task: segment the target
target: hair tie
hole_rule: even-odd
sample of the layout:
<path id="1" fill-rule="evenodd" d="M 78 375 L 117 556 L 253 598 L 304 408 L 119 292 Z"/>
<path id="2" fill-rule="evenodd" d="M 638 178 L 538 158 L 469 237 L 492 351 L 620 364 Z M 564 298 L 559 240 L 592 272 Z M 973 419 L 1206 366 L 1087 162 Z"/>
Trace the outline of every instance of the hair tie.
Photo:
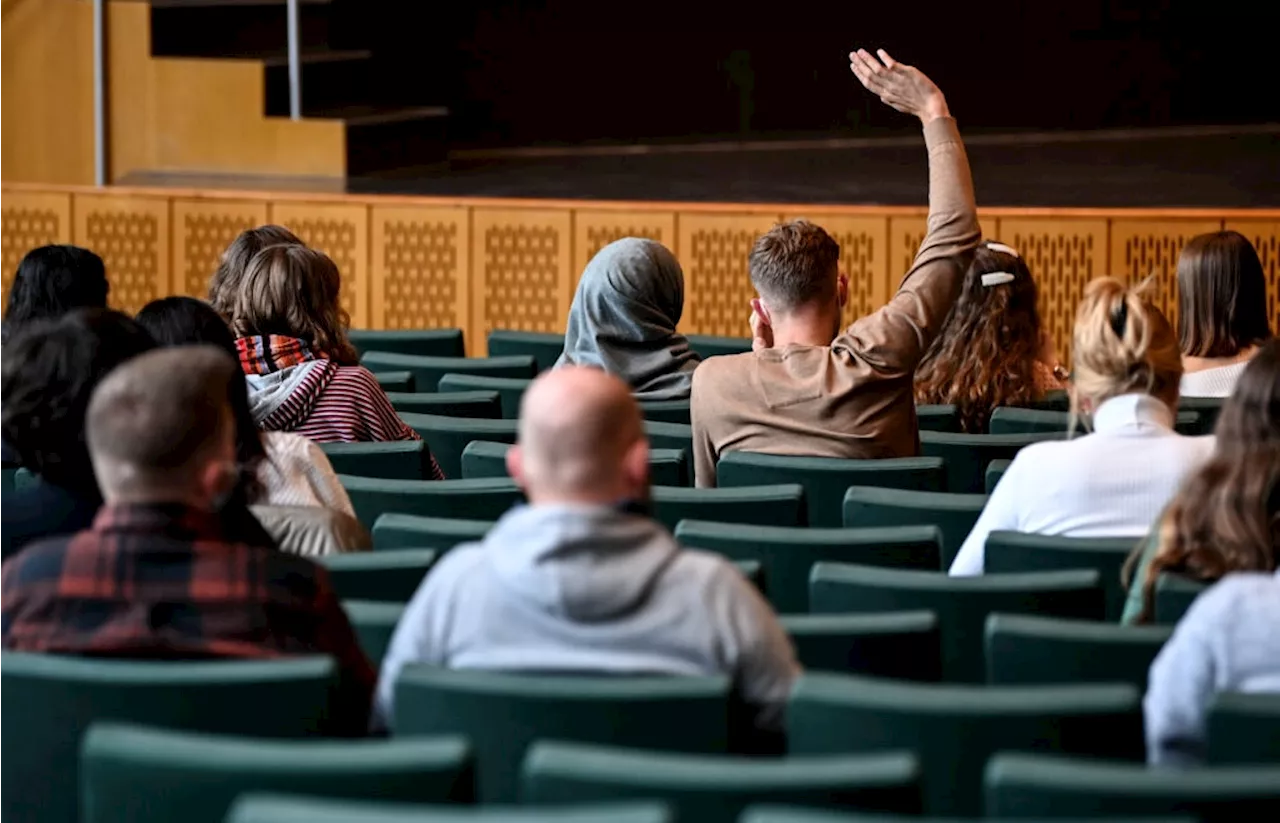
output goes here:
<path id="1" fill-rule="evenodd" d="M 986 273 L 981 275 L 981 283 L 983 287 L 990 287 L 1005 284 L 1011 282 L 1015 279 L 1015 275 L 1008 272 L 999 271 L 997 272 Z"/>
<path id="2" fill-rule="evenodd" d="M 1123 340 L 1125 328 L 1127 323 L 1128 309 L 1127 300 L 1123 299 L 1114 311 L 1112 311 L 1110 322 L 1113 331 L 1118 339 Z"/>
<path id="3" fill-rule="evenodd" d="M 1010 255 L 1016 258 L 1020 257 L 1017 251 L 1011 247 L 1001 243 L 992 241 L 986 241 L 985 247 L 989 250 Z"/>

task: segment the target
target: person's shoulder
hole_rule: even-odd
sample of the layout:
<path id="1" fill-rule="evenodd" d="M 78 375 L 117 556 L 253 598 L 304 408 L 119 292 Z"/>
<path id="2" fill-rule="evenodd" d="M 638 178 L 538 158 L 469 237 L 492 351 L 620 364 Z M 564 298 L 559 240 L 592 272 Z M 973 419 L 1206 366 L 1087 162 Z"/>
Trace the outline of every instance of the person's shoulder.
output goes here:
<path id="1" fill-rule="evenodd" d="M 1235 572 L 1225 576 L 1197 598 L 1188 614 L 1215 612 L 1233 609 L 1246 609 L 1258 603 L 1267 603 L 1280 612 L 1280 573 L 1252 572 Z"/>
<path id="2" fill-rule="evenodd" d="M 756 356 L 753 351 L 736 354 L 717 355 L 702 360 L 694 371 L 692 381 L 692 391 L 696 393 L 699 388 L 718 387 L 732 384 L 741 379 L 742 375 L 750 369 Z"/>
<path id="3" fill-rule="evenodd" d="M 726 593 L 731 597 L 743 592 L 744 588 L 752 585 L 732 562 L 722 555 L 712 552 L 681 547 L 673 564 L 672 572 L 682 580 L 707 593 L 713 592 Z"/>
<path id="4" fill-rule="evenodd" d="M 375 376 L 368 369 L 361 365 L 356 364 L 352 365 L 340 365 L 336 368 L 334 380 L 353 387 L 358 386 L 366 390 L 382 393 L 382 389 Z"/>

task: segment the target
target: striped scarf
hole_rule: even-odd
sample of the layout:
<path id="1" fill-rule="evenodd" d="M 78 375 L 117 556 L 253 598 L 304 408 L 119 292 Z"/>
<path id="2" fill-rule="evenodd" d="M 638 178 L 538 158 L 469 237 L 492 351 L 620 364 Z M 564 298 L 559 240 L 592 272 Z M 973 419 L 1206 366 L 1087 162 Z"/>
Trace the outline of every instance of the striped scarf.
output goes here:
<path id="1" fill-rule="evenodd" d="M 277 335 L 259 335 L 237 338 L 236 344 L 239 361 L 243 372 L 248 375 L 264 375 L 315 360 L 328 360 L 323 354 L 317 354 L 312 351 L 308 342 L 299 338 Z"/>

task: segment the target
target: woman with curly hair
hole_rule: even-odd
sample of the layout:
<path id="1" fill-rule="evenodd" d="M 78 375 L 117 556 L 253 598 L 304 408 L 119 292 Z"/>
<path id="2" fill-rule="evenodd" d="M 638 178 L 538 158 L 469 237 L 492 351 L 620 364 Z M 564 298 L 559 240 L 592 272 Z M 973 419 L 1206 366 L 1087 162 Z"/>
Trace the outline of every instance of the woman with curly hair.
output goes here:
<path id="1" fill-rule="evenodd" d="M 915 397 L 918 404 L 954 404 L 958 410 L 962 432 L 984 433 L 992 410 L 998 406 L 1018 406 L 1042 398 L 1047 392 L 1062 388 L 1062 382 L 1055 371 L 1056 361 L 1037 309 L 1038 291 L 1028 267 L 1012 247 L 989 240 L 977 248 L 957 300 L 944 327 L 915 373 Z"/>

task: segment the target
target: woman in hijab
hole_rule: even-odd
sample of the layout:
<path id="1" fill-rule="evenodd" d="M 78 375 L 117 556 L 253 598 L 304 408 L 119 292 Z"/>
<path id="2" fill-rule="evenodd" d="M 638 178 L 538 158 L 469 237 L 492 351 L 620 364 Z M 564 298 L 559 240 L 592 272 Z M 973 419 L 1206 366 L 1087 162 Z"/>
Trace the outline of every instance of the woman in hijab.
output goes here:
<path id="1" fill-rule="evenodd" d="M 556 365 L 596 366 L 628 382 L 639 401 L 682 400 L 689 398 L 692 375 L 700 360 L 684 336 L 675 331 L 683 311 L 684 287 L 682 268 L 672 253 L 660 243 L 648 239 L 624 238 L 605 246 L 588 264 L 580 280 L 569 314 L 564 351 Z"/>

